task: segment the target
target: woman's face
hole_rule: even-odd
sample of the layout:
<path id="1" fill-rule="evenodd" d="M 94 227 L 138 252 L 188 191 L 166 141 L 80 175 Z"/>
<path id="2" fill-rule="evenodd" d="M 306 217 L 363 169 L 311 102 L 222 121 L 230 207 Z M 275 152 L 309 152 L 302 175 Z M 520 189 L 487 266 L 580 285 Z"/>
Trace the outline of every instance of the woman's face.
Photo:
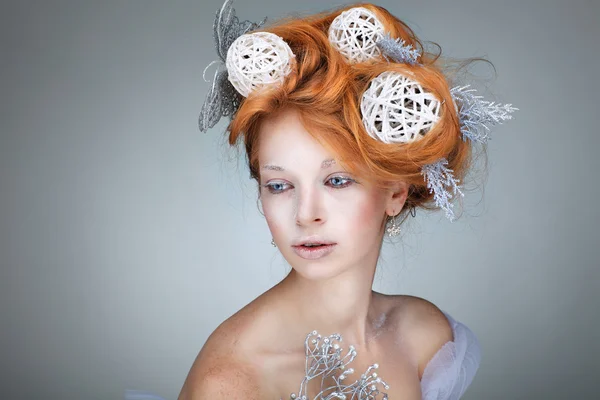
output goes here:
<path id="1" fill-rule="evenodd" d="M 390 191 L 382 190 L 351 175 L 333 160 L 336 155 L 330 153 L 306 131 L 297 112 L 293 109 L 286 109 L 261 123 L 259 156 L 260 182 L 260 197 L 266 220 L 277 246 L 290 265 L 301 275 L 309 279 L 321 279 L 337 275 L 356 268 L 363 269 L 376 263 L 383 235 L 383 228 L 386 214 L 398 213 L 402 207 L 404 199 L 394 201 Z M 306 241 L 328 244 L 310 249 L 300 245 Z"/>

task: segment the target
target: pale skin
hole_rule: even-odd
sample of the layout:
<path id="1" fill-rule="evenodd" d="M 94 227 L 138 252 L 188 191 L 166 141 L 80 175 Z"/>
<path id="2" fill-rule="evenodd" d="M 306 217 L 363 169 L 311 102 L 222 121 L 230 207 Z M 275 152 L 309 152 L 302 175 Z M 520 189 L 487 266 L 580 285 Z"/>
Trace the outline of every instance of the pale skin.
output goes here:
<path id="1" fill-rule="evenodd" d="M 446 318 L 436 306 L 426 300 L 411 296 L 381 294 L 371 290 L 388 216 L 399 214 L 407 198 L 408 186 L 402 181 L 385 190 L 351 175 L 335 162 L 336 155 L 330 153 L 307 132 L 295 109 L 287 109 L 270 117 L 261 125 L 259 154 L 260 172 L 260 198 L 264 215 L 277 247 L 292 269 L 284 279 L 224 322 L 211 334 L 195 361 L 180 393 L 179 400 L 244 398 L 249 399 L 288 399 L 291 392 L 297 392 L 304 375 L 304 343 L 307 333 L 315 330 L 324 335 L 339 333 L 343 336 L 342 346 L 354 345 L 358 354 L 351 365 L 356 372 L 348 378 L 353 382 L 372 364 L 379 363 L 378 373 L 391 387 L 385 391 L 391 400 L 399 399 L 414 400 L 421 399 L 420 380 L 427 363 L 444 343 L 453 340 L 452 331 Z M 333 251 L 322 259 L 308 260 L 297 255 L 292 246 L 310 236 L 335 243 Z M 308 385 L 308 398 L 312 399 L 320 387 L 320 379 Z"/>

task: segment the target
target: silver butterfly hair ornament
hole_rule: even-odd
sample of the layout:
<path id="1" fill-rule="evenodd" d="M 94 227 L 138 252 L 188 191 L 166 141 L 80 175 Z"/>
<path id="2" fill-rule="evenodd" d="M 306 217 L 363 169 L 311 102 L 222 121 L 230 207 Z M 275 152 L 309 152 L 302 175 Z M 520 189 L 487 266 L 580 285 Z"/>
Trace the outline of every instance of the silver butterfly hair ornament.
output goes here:
<path id="1" fill-rule="evenodd" d="M 267 32 L 250 32 L 264 25 L 266 19 L 259 23 L 239 22 L 230 0 L 226 0 L 216 17 L 214 24 L 214 38 L 222 69 L 217 70 L 201 111 L 199 121 L 200 131 L 205 132 L 211 128 L 225 115 L 233 118 L 243 98 L 263 87 L 281 83 L 293 69 L 295 56 L 282 38 Z M 360 108 L 365 129 L 370 136 L 385 143 L 410 143 L 423 137 L 438 121 L 442 103 L 409 76 L 404 76 L 396 72 L 387 71 L 374 78 L 363 95 Z M 375 59 L 417 65 L 421 54 L 400 38 L 392 38 L 373 12 L 363 7 L 355 7 L 343 12 L 334 19 L 328 31 L 330 44 L 339 51 L 350 64 Z M 483 100 L 470 85 L 454 86 L 450 91 L 458 117 L 463 141 L 486 143 L 489 139 L 490 128 L 512 118 L 512 113 L 518 109 L 509 104 L 500 104 Z M 437 161 L 422 167 L 422 174 L 437 206 L 445 211 L 446 217 L 452 222 L 455 218 L 451 201 L 455 195 L 465 196 L 460 189 L 460 182 L 455 178 L 446 158 L 442 158 Z"/>
<path id="2" fill-rule="evenodd" d="M 200 113 L 199 122 L 199 127 L 201 132 L 205 132 L 212 127 L 224 116 L 230 116 L 234 115 L 240 104 L 242 97 L 229 81 L 227 69 L 221 69 L 225 64 L 228 50 L 234 41 L 244 34 L 260 27 L 266 22 L 266 18 L 262 21 L 258 23 L 247 21 L 240 22 L 232 5 L 232 0 L 226 0 L 221 9 L 217 12 L 213 27 L 213 34 L 217 53 L 220 59 L 220 65 L 215 74 L 210 88 Z M 206 70 L 217 61 L 212 61 L 205 69 L 203 73 L 203 77 L 205 81 Z"/>

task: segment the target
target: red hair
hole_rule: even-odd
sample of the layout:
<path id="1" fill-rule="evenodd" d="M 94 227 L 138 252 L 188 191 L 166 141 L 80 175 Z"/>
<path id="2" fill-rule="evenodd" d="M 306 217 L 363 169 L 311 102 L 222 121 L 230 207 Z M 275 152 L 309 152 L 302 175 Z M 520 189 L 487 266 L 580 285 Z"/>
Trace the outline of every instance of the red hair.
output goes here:
<path id="1" fill-rule="evenodd" d="M 382 7 L 362 3 L 311 16 L 285 18 L 270 26 L 260 30 L 278 35 L 289 45 L 296 57 L 295 71 L 289 75 L 281 86 L 251 94 L 243 100 L 228 127 L 230 145 L 236 145 L 243 136 L 251 177 L 260 182 L 258 159 L 259 133 L 261 122 L 267 117 L 291 106 L 297 110 L 307 131 L 336 157 L 339 163 L 358 177 L 370 180 L 382 187 L 399 180 L 410 183 L 409 193 L 403 212 L 412 206 L 430 209 L 437 209 L 421 172 L 424 165 L 446 158 L 455 178 L 462 182 L 471 164 L 472 144 L 462 139 L 458 118 L 447 80 L 441 70 L 439 54 L 425 52 L 423 45 L 410 28 Z M 386 71 L 396 71 L 419 82 L 425 90 L 431 93 L 441 102 L 440 119 L 424 137 L 414 142 L 390 144 L 376 140 L 365 131 L 359 106 L 362 95 L 372 79 Z M 420 52 L 419 65 L 388 62 L 384 59 L 350 65 L 328 40 L 328 29 L 333 20 L 342 12 L 356 6 L 364 7 L 374 12 L 392 38 L 401 38 Z"/>

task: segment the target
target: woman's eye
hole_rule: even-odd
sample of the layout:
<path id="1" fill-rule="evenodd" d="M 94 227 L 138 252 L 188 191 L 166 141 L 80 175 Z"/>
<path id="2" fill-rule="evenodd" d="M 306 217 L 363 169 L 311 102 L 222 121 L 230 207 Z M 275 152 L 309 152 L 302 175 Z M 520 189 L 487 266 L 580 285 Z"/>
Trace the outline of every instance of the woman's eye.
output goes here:
<path id="1" fill-rule="evenodd" d="M 344 177 L 340 176 L 335 176 L 327 180 L 332 188 L 339 189 L 344 188 L 355 182 L 354 179 Z M 284 192 L 290 185 L 286 183 L 280 182 L 274 182 L 263 185 L 264 188 L 268 189 L 271 194 L 278 194 Z"/>
<path id="2" fill-rule="evenodd" d="M 350 185 L 350 184 L 354 182 L 354 180 L 353 179 L 339 176 L 336 176 L 329 179 L 329 180 L 332 184 L 331 186 L 337 189 L 338 188 L 343 188 Z"/>
<path id="3" fill-rule="evenodd" d="M 271 183 L 263 185 L 264 187 L 268 189 L 270 193 L 275 194 L 281 193 L 286 185 L 285 183 L 275 182 L 276 183 Z"/>

